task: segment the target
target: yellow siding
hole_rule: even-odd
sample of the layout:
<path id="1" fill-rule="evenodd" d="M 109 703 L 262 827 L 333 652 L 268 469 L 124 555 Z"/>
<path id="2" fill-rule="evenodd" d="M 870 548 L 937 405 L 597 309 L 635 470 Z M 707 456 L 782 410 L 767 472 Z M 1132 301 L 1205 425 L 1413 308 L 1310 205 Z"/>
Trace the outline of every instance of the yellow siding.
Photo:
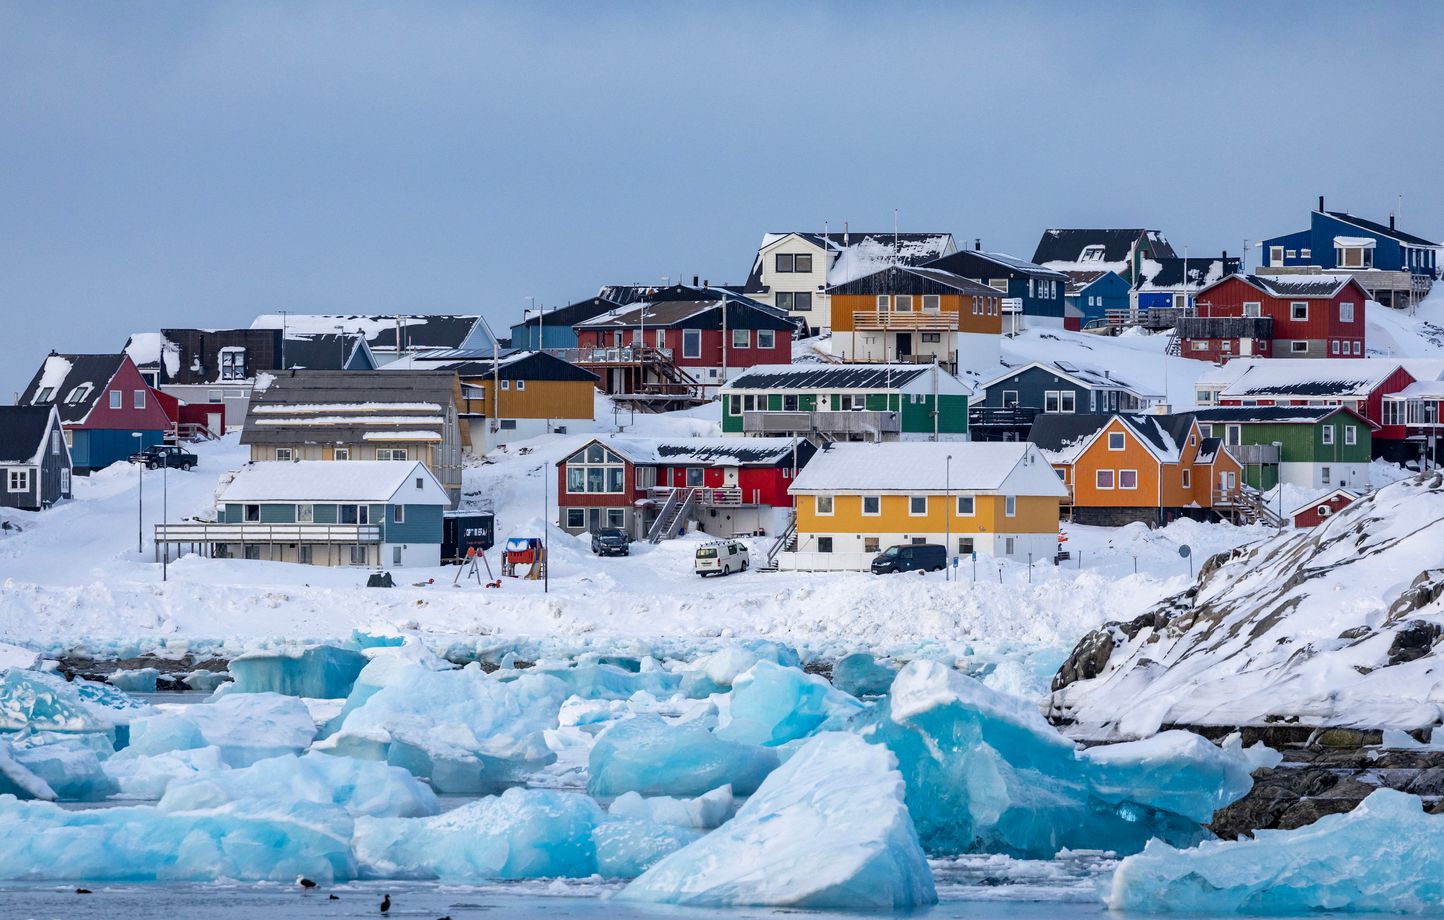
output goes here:
<path id="1" fill-rule="evenodd" d="M 499 405 L 493 406 L 491 389 L 493 384 L 492 378 L 468 378 L 467 383 L 481 387 L 483 395 L 469 401 L 469 411 L 480 411 L 489 417 L 495 412 L 497 418 L 520 419 L 593 419 L 595 386 L 589 381 L 526 380 L 524 389 L 516 390 L 516 381 L 510 381 L 508 388 L 500 391 Z"/>
<path id="2" fill-rule="evenodd" d="M 956 514 L 956 494 L 952 495 L 954 507 L 950 522 L 945 512 L 949 496 L 937 494 L 928 497 L 928 513 L 924 515 L 909 515 L 909 495 L 882 495 L 879 515 L 862 515 L 862 496 L 854 494 L 834 496 L 834 514 L 817 515 L 815 496 L 805 495 L 797 497 L 797 524 L 799 533 L 942 533 L 948 530 L 960 535 L 972 533 L 1057 533 L 1059 518 L 1059 498 L 1023 495 L 1016 499 L 1015 516 L 1005 515 L 1005 499 L 998 495 L 980 495 L 975 497 L 975 513 L 971 515 Z"/>

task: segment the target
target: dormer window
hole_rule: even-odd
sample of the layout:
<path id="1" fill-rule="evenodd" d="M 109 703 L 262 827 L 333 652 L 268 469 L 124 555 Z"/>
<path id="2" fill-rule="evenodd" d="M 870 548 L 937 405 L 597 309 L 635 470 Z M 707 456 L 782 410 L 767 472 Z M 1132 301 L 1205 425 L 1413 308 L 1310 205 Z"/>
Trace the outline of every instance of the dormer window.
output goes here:
<path id="1" fill-rule="evenodd" d="M 1079 259 L 1080 262 L 1100 262 L 1104 260 L 1105 256 L 1105 247 L 1101 245 L 1089 245 L 1084 248 Z"/>
<path id="2" fill-rule="evenodd" d="M 35 398 L 35 403 L 49 403 L 55 394 L 55 387 L 46 387 L 39 390 Z"/>
<path id="3" fill-rule="evenodd" d="M 68 404 L 72 405 L 80 403 L 87 399 L 92 390 L 92 386 L 87 383 L 79 385 L 70 391 L 65 401 Z"/>
<path id="4" fill-rule="evenodd" d="M 228 347 L 220 350 L 219 356 L 220 362 L 220 376 L 222 380 L 243 380 L 248 378 L 246 356 L 246 349 L 242 347 Z"/>

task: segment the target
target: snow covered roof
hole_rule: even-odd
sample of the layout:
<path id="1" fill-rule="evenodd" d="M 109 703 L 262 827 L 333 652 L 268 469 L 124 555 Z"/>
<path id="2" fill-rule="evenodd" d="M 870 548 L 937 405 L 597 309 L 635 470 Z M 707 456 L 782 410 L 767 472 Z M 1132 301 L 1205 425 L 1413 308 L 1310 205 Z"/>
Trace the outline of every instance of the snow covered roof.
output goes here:
<path id="1" fill-rule="evenodd" d="M 1057 361 L 1053 362 L 1035 361 L 1013 367 L 978 385 L 978 390 L 985 390 L 1010 379 L 1027 370 L 1036 368 L 1058 376 L 1066 378 L 1088 389 L 1112 388 L 1126 390 L 1144 398 L 1159 395 L 1145 393 L 1122 379 L 1112 376 L 1111 371 L 1107 370 L 1081 366 L 1069 361 Z"/>
<path id="2" fill-rule="evenodd" d="M 820 233 L 793 231 L 765 233 L 754 260 L 753 266 L 743 290 L 752 293 L 766 290 L 762 282 L 763 261 L 771 248 L 789 237 L 797 237 L 822 250 L 831 261 L 827 268 L 826 284 L 831 285 L 841 284 L 891 265 L 919 265 L 936 259 L 957 250 L 952 234 L 948 232 L 834 232 Z"/>
<path id="3" fill-rule="evenodd" d="M 1388 395 L 1384 398 L 1430 398 L 1435 399 L 1444 398 L 1444 380 L 1418 380 L 1397 393 Z"/>
<path id="4" fill-rule="evenodd" d="M 1002 295 L 999 290 L 951 272 L 927 266 L 916 266 L 886 265 L 871 273 L 854 278 L 844 283 L 829 288 L 829 294 L 916 293 L 930 293 L 929 284 L 934 290 L 951 291 L 976 296 L 998 297 Z"/>
<path id="5" fill-rule="evenodd" d="M 1350 275 L 1316 274 L 1285 274 L 1281 275 L 1247 275 L 1241 276 L 1244 281 L 1276 297 L 1325 298 L 1331 298 L 1340 293 L 1342 289 L 1355 282 Z"/>
<path id="6" fill-rule="evenodd" d="M 596 381 L 597 375 L 547 352 L 517 351 L 503 353 L 497 361 L 493 361 L 489 350 L 483 353 L 464 349 L 434 349 L 406 356 L 384 365 L 383 370 L 390 372 L 410 370 L 441 370 L 452 371 L 464 379 L 486 378 L 494 375 L 505 380 Z"/>
<path id="7" fill-rule="evenodd" d="M 40 465 L 47 445 L 47 433 L 52 429 L 52 420 L 57 414 L 53 406 L 23 406 L 0 406 L 0 464 Z"/>
<path id="8" fill-rule="evenodd" d="M 971 249 L 964 249 L 928 263 L 928 267 L 946 270 L 966 277 L 979 278 L 991 278 L 999 276 L 1037 278 L 1067 282 L 1063 273 L 1027 260 L 1004 253 Z"/>
<path id="9" fill-rule="evenodd" d="M 560 306 L 542 310 L 540 323 L 545 326 L 563 326 L 570 327 L 593 317 L 620 308 L 623 304 L 598 296 Z M 531 313 L 510 326 L 513 331 L 529 327 L 535 328 L 538 324 L 537 313 Z"/>
<path id="10" fill-rule="evenodd" d="M 330 314 L 262 314 L 253 321 L 251 329 L 284 329 L 287 336 L 350 333 L 363 335 L 372 349 L 396 350 L 398 326 L 402 329 L 403 349 L 457 347 L 465 340 L 478 318 L 474 315 L 396 315 Z"/>
<path id="11" fill-rule="evenodd" d="M 1305 358 L 1301 359 L 1269 359 L 1252 361 L 1246 372 L 1220 390 L 1221 398 L 1284 397 L 1365 397 L 1401 367 L 1398 361 L 1383 359 L 1352 359 Z"/>
<path id="12" fill-rule="evenodd" d="M 164 360 L 163 370 L 167 376 L 175 375 L 179 367 L 180 355 L 179 346 L 165 337 L 163 332 L 139 332 L 131 335 L 127 341 L 124 350 L 138 367 L 161 367 Z"/>
<path id="13" fill-rule="evenodd" d="M 343 371 L 299 370 L 279 374 L 266 389 L 253 392 L 241 438 L 243 444 L 291 445 L 309 443 L 355 443 L 379 431 L 412 432 L 424 430 L 443 437 L 455 397 L 456 375 L 447 371 Z"/>
<path id="14" fill-rule="evenodd" d="M 1335 498 L 1342 498 L 1347 499 L 1346 504 L 1356 501 L 1361 496 L 1358 492 L 1340 487 L 1314 498 L 1294 508 L 1288 512 L 1287 517 L 1293 517 L 1322 505 L 1330 504 Z"/>
<path id="15" fill-rule="evenodd" d="M 359 353 L 364 353 L 366 369 L 374 369 L 375 361 L 365 337 L 354 333 L 344 334 L 334 333 L 308 333 L 287 335 L 282 344 L 283 369 L 296 368 L 338 370 L 346 368 Z"/>
<path id="16" fill-rule="evenodd" d="M 1195 409 L 1192 413 L 1200 423 L 1265 424 L 1315 424 L 1341 411 L 1363 421 L 1363 418 L 1345 406 L 1225 406 L 1221 407 Z"/>
<path id="17" fill-rule="evenodd" d="M 219 496 L 219 501 L 225 503 L 314 502 L 400 503 L 409 504 L 450 505 L 449 499 L 434 475 L 422 462 L 374 461 L 254 461 L 241 468 Z"/>
<path id="18" fill-rule="evenodd" d="M 1062 273 L 1067 277 L 1067 294 L 1077 294 L 1094 282 L 1106 275 L 1118 273 L 1108 269 L 1094 269 L 1092 270 L 1071 270 Z"/>
<path id="19" fill-rule="evenodd" d="M 814 455 L 795 479 L 790 491 L 795 494 L 844 492 L 887 493 L 997 492 L 1009 494 L 1066 497 L 1067 490 L 1035 446 L 1026 442 L 889 442 L 881 443 L 839 443 Z"/>
<path id="20" fill-rule="evenodd" d="M 757 365 L 723 385 L 722 392 L 772 390 L 833 392 L 841 390 L 900 391 L 932 391 L 934 367 L 930 365 L 844 364 L 787 364 L 783 365 Z M 968 393 L 966 385 L 944 370 L 937 369 L 937 386 L 940 392 L 948 394 Z"/>
<path id="21" fill-rule="evenodd" d="M 101 355 L 63 354 L 52 353 L 47 357 L 18 401 L 18 405 L 55 405 L 62 421 L 68 424 L 84 423 L 102 393 L 129 357 L 123 353 Z"/>
<path id="22" fill-rule="evenodd" d="M 748 298 L 728 293 L 703 300 L 642 301 L 613 313 L 604 314 L 577 324 L 577 329 L 634 328 L 721 328 L 721 305 L 726 301 L 729 326 L 737 328 L 760 328 L 792 331 L 797 326 L 781 312 Z"/>
<path id="23" fill-rule="evenodd" d="M 1048 229 L 1043 234 L 1032 258 L 1033 262 L 1059 271 L 1090 270 L 1109 270 L 1126 272 L 1130 269 L 1129 260 L 1135 244 L 1142 240 L 1148 242 L 1149 256 L 1156 259 L 1176 257 L 1176 253 L 1159 232 L 1142 229 Z"/>
<path id="24" fill-rule="evenodd" d="M 756 465 L 772 466 L 791 458 L 795 446 L 809 452 L 813 447 L 804 440 L 785 437 L 756 438 L 718 437 L 694 438 L 658 438 L 619 435 L 599 437 L 595 440 L 633 464 L 648 465 L 680 465 L 733 466 Z M 567 457 L 557 465 L 565 464 Z"/>
<path id="25" fill-rule="evenodd" d="M 1161 462 L 1177 462 L 1194 421 L 1193 413 L 1168 414 L 1079 413 L 1075 414 L 1041 414 L 1037 416 L 1028 437 L 1053 462 L 1072 462 L 1115 418 Z"/>
<path id="26" fill-rule="evenodd" d="M 1197 290 L 1238 272 L 1242 262 L 1237 258 L 1222 256 L 1215 258 L 1190 257 L 1186 258 L 1160 258 L 1144 257 L 1139 264 L 1139 279 L 1135 289 L 1144 292 L 1170 291 L 1186 289 Z"/>
<path id="27" fill-rule="evenodd" d="M 1440 248 L 1440 243 L 1398 230 L 1382 224 L 1351 215 L 1346 212 L 1338 212 L 1330 211 L 1325 213 L 1337 220 L 1348 223 L 1374 234 L 1395 240 L 1408 245 L 1417 247 Z"/>

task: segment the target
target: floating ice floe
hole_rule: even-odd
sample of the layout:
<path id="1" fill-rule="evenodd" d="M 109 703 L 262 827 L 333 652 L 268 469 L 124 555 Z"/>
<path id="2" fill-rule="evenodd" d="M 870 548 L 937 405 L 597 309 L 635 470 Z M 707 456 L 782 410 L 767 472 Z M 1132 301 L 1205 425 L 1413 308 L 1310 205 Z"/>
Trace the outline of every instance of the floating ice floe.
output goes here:
<path id="1" fill-rule="evenodd" d="M 228 692 L 242 693 L 269 692 L 298 697 L 329 699 L 345 698 L 349 695 L 358 676 L 368 662 L 367 657 L 358 652 L 334 646 L 323 645 L 304 648 L 292 647 L 246 653 L 232 659 L 229 668 L 233 683 L 227 688 Z"/>
<path id="2" fill-rule="evenodd" d="M 157 800 L 163 796 L 170 783 L 178 779 L 226 769 L 218 747 L 206 746 L 149 755 L 134 755 L 123 751 L 103 762 L 102 766 L 111 783 L 116 787 L 118 796 L 129 799 Z"/>
<path id="3" fill-rule="evenodd" d="M 72 683 L 57 675 L 11 667 L 0 674 L 0 731 L 18 731 L 22 730 L 80 732 L 106 731 L 127 720 L 122 711 L 141 708 L 118 690 L 79 681 Z"/>
<path id="4" fill-rule="evenodd" d="M 102 758 L 111 755 L 108 735 L 97 733 L 70 734 L 54 733 L 23 733 L 8 739 L 0 738 L 0 792 L 13 794 L 23 799 L 32 798 L 49 801 L 82 802 L 102 801 L 120 789 L 104 771 Z M 7 759 L 41 782 L 40 788 L 24 780 L 23 776 L 5 768 Z M 9 784 L 3 776 L 11 776 Z"/>
<path id="5" fill-rule="evenodd" d="M 612 724 L 597 740 L 590 753 L 588 790 L 595 796 L 610 797 L 633 791 L 645 796 L 699 796 L 722 785 L 730 785 L 739 795 L 750 795 L 779 763 L 777 752 L 770 748 L 722 740 L 699 723 L 670 724 L 658 715 L 644 714 Z"/>
<path id="6" fill-rule="evenodd" d="M 574 664 L 539 662 L 535 668 L 522 671 L 498 672 L 498 677 L 502 679 L 535 674 L 545 674 L 555 678 L 567 686 L 570 694 L 589 700 L 624 700 L 639 692 L 659 697 L 669 697 L 677 692 L 681 679 L 678 675 L 661 670 L 631 671 L 616 665 L 583 660 Z"/>
<path id="7" fill-rule="evenodd" d="M 901 670 L 890 692 L 860 730 L 869 738 L 886 744 L 897 757 L 908 788 L 908 802 L 925 845 L 932 854 L 986 852 L 1045 859 L 1064 849 L 1107 849 L 1124 853 L 1137 852 L 1151 836 L 1188 844 L 1208 836 L 1199 826 L 1201 817 L 1244 795 L 1252 785 L 1243 757 L 1176 737 L 1093 749 L 1082 755 L 1028 701 L 993 691 L 977 681 L 934 662 L 917 661 Z"/>
<path id="8" fill-rule="evenodd" d="M 889 750 L 847 733 L 823 733 L 803 743 L 790 759 L 770 775 L 730 821 L 696 842 L 662 859 L 620 892 L 621 899 L 695 906 L 765 905 L 820 909 L 897 910 L 936 902 L 932 876 L 904 801 L 904 783 Z"/>
<path id="9" fill-rule="evenodd" d="M 291 804 L 305 802 L 338 806 L 353 815 L 385 817 L 422 817 L 436 814 L 440 809 L 434 792 L 405 770 L 382 763 L 310 752 L 301 756 L 289 755 L 263 760 L 245 768 L 210 771 L 172 780 L 157 805 L 163 811 L 192 811 L 215 808 L 237 801 L 250 800 Z"/>
<path id="10" fill-rule="evenodd" d="M 1252 840 L 1206 842 L 1182 851 L 1157 840 L 1121 862 L 1103 899 L 1111 909 L 1135 912 L 1175 913 L 1304 915 L 1324 911 L 1419 913 L 1438 911 L 1444 895 L 1444 816 L 1426 815 L 1419 798 L 1385 788 L 1374 792 L 1350 813 L 1324 816 L 1309 826 L 1293 830 L 1258 830 Z"/>
<path id="11" fill-rule="evenodd" d="M 713 829 L 725 822 L 733 814 L 734 800 L 732 788 L 725 785 L 694 798 L 681 798 L 666 796 L 644 797 L 634 792 L 629 792 L 617 797 L 608 807 L 608 813 L 614 816 L 698 829 Z"/>
<path id="12" fill-rule="evenodd" d="M 126 693 L 155 693 L 160 672 L 155 668 L 139 668 L 141 669 L 119 670 L 109 675 L 107 679 L 112 686 Z"/>
<path id="13" fill-rule="evenodd" d="M 824 677 L 804 673 L 800 668 L 781 666 L 763 659 L 734 680 L 729 695 L 730 699 L 716 730 L 718 738 L 750 744 L 776 746 L 808 736 L 829 722 L 838 727 L 863 710 L 863 704 L 851 696 L 836 689 Z"/>
<path id="14" fill-rule="evenodd" d="M 306 705 L 298 698 L 269 693 L 252 693 L 227 696 L 213 702 L 184 707 L 181 712 L 167 712 L 135 719 L 130 725 L 130 745 L 115 755 L 121 758 L 134 758 L 192 749 L 215 746 L 222 761 L 232 767 L 244 767 L 261 760 L 286 754 L 299 754 L 310 745 L 316 734 L 316 726 Z"/>

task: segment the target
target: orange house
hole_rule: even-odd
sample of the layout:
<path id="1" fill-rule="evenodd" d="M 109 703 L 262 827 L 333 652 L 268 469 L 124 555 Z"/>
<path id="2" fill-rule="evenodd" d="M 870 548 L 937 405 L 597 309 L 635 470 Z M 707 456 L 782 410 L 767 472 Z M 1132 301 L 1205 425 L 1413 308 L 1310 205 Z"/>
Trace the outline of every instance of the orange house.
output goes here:
<path id="1" fill-rule="evenodd" d="M 1029 435 L 1052 464 L 1070 490 L 1070 520 L 1086 524 L 1118 525 L 1137 521 L 1159 526 L 1182 516 L 1211 521 L 1232 516 L 1241 496 L 1242 466 L 1218 438 L 1204 438 L 1192 413 L 1174 414 L 1040 414 Z"/>

